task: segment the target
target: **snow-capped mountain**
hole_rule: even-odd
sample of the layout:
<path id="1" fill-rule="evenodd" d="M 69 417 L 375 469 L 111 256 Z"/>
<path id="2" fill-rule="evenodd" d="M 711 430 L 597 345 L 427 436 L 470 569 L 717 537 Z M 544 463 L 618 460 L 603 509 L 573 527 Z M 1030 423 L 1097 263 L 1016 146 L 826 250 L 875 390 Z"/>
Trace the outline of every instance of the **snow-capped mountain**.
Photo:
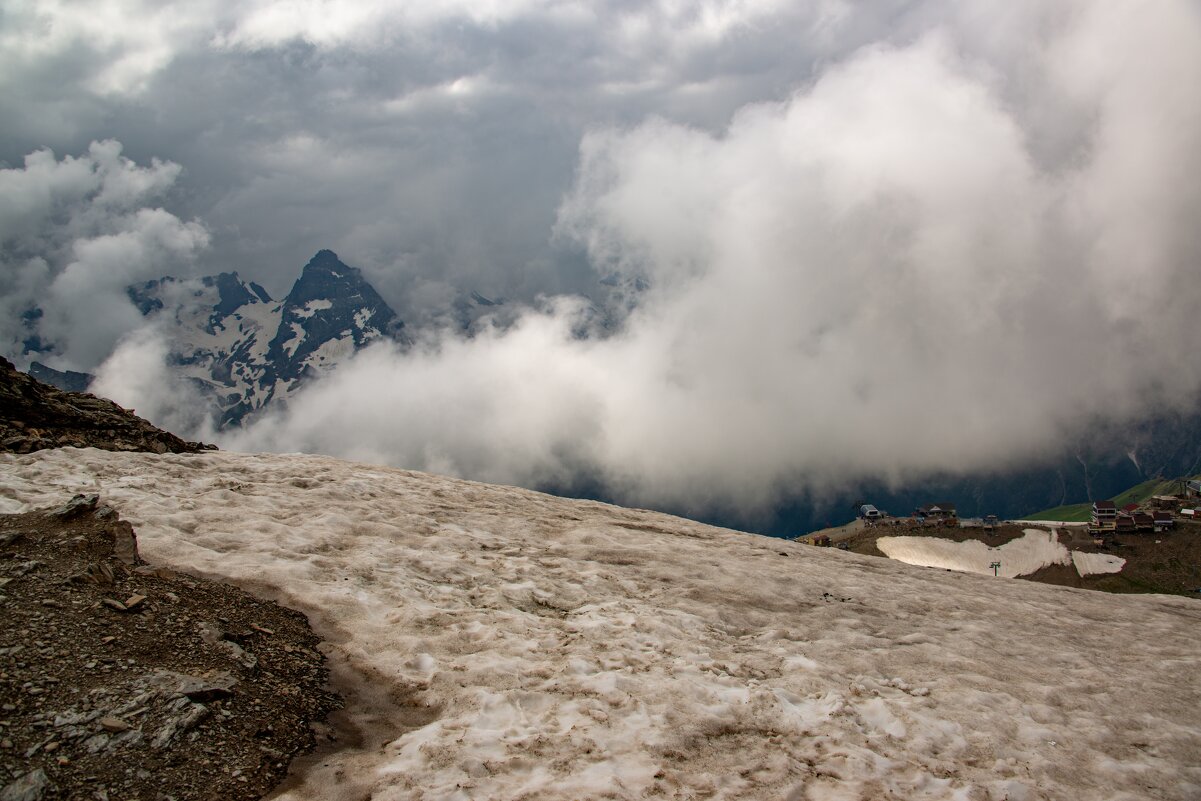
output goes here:
<path id="1" fill-rule="evenodd" d="M 277 302 L 258 284 L 243 281 L 235 271 L 190 281 L 166 277 L 128 288 L 130 298 L 142 313 L 162 325 L 170 342 L 170 362 L 180 375 L 192 381 L 219 411 L 218 426 L 234 425 L 271 402 L 281 401 L 310 379 L 332 369 L 356 351 L 381 338 L 403 341 L 403 323 L 358 270 L 343 263 L 332 251 L 322 250 L 310 260 L 286 297 Z"/>

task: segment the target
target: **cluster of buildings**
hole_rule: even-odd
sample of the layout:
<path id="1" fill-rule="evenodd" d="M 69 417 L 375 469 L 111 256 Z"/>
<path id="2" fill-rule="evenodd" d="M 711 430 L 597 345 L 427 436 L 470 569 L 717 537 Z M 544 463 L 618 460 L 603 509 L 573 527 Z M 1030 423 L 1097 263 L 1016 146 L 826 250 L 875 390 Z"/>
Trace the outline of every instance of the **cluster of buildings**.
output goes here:
<path id="1" fill-rule="evenodd" d="M 870 524 L 880 522 L 894 526 L 915 525 L 930 527 L 943 526 L 953 527 L 959 525 L 959 520 L 955 504 L 949 502 L 924 505 L 918 508 L 907 518 L 895 518 L 871 504 L 860 505 L 858 517 Z"/>
<path id="2" fill-rule="evenodd" d="M 1095 534 L 1132 534 L 1140 532 L 1161 532 L 1174 527 L 1174 517 L 1171 511 L 1161 509 L 1147 510 L 1136 503 L 1127 504 L 1119 509 L 1113 500 L 1100 500 L 1093 503 L 1090 531 Z"/>
<path id="3" fill-rule="evenodd" d="M 1163 532 L 1174 528 L 1177 518 L 1189 519 L 1195 517 L 1196 509 L 1184 507 L 1190 499 L 1201 499 L 1201 480 L 1189 480 L 1184 483 L 1184 492 L 1180 495 L 1156 495 L 1143 504 L 1133 503 L 1118 507 L 1113 500 L 1094 501 L 1089 531 L 1100 536 L 1123 534 L 1154 533 Z"/>

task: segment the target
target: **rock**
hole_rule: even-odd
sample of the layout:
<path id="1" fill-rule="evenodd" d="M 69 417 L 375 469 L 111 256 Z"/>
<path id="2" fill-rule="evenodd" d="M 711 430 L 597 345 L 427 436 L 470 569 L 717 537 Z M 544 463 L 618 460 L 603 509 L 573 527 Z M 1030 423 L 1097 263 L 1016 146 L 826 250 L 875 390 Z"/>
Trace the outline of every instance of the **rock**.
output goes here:
<path id="1" fill-rule="evenodd" d="M 146 599 L 146 596 L 141 594 L 133 594 L 123 602 L 127 611 L 135 611 L 143 604 Z"/>
<path id="2" fill-rule="evenodd" d="M 127 731 L 132 728 L 132 725 L 120 718 L 112 716 L 101 717 L 97 722 L 104 729 L 109 732 L 116 733 Z"/>
<path id="3" fill-rule="evenodd" d="M 105 598 L 100 602 L 105 606 L 120 612 L 126 612 L 128 611 L 124 604 L 112 598 Z"/>
<path id="4" fill-rule="evenodd" d="M 39 768 L 25 774 L 7 785 L 0 792 L 0 801 L 39 801 L 51 785 L 45 771 Z"/>
<path id="5" fill-rule="evenodd" d="M 187 731 L 195 726 L 209 714 L 209 710 L 203 705 L 193 702 L 184 713 L 177 717 L 170 719 L 160 730 L 151 742 L 151 746 L 157 749 L 165 747 L 179 734 Z"/>
<path id="6" fill-rule="evenodd" d="M 115 581 L 115 574 L 112 568 L 108 565 L 104 563 L 95 563 L 88 567 L 88 576 L 100 586 L 111 586 Z"/>
<path id="7" fill-rule="evenodd" d="M 138 555 L 136 537 L 132 525 L 127 521 L 117 519 L 113 521 L 107 528 L 113 539 L 113 545 L 114 555 L 125 564 L 131 566 L 138 564 L 140 560 Z"/>
<path id="8" fill-rule="evenodd" d="M 157 452 L 194 453 L 211 449 L 201 443 L 185 441 L 156 427 L 110 401 L 78 392 L 63 391 L 17 370 L 10 360 L 0 359 L 0 451 L 23 453 L 66 445 L 87 446 L 110 450 L 139 450 Z M 69 515 L 93 510 L 96 505 L 87 503 L 88 495 L 80 507 L 69 510 Z"/>
<path id="9" fill-rule="evenodd" d="M 99 752 L 107 747 L 111 739 L 110 735 L 106 733 L 101 733 L 93 736 L 84 741 L 82 745 L 86 749 L 88 753 L 94 754 Z"/>
<path id="10" fill-rule="evenodd" d="M 206 701 L 230 695 L 238 682 L 228 671 L 214 671 L 201 676 L 183 674 L 172 671 L 160 670 L 148 680 L 150 684 L 156 686 L 173 695 L 186 697 L 194 701 Z"/>
<path id="11" fill-rule="evenodd" d="M 99 501 L 99 495 L 89 495 L 77 494 L 68 502 L 54 511 L 53 514 L 63 519 L 70 519 L 94 511 Z"/>
<path id="12" fill-rule="evenodd" d="M 225 634 L 214 624 L 206 621 L 199 624 L 197 628 L 202 640 L 229 658 L 237 662 L 248 669 L 254 669 L 257 665 L 257 657 L 253 654 L 246 651 L 236 643 L 225 638 Z"/>

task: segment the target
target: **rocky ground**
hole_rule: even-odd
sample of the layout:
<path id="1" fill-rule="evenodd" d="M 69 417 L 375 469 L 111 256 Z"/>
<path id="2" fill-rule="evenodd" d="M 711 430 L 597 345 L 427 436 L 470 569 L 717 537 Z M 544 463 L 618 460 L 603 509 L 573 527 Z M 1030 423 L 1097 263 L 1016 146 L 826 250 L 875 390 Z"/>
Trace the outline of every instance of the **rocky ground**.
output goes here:
<path id="1" fill-rule="evenodd" d="M 22 453 L 63 446 L 94 447 L 106 450 L 187 453 L 213 448 L 197 442 L 188 442 L 141 419 L 111 401 L 88 394 L 62 391 L 17 370 L 11 362 L 0 357 L 0 451 Z"/>
<path id="2" fill-rule="evenodd" d="M 301 614 L 253 597 L 234 587 L 177 574 L 140 562 L 132 527 L 94 497 L 78 496 L 57 509 L 0 518 L 0 800 L 33 801 L 40 799 L 258 799 L 283 780 L 292 757 L 312 749 L 325 727 L 320 723 L 339 703 L 326 688 L 327 674 L 315 637 Z"/>

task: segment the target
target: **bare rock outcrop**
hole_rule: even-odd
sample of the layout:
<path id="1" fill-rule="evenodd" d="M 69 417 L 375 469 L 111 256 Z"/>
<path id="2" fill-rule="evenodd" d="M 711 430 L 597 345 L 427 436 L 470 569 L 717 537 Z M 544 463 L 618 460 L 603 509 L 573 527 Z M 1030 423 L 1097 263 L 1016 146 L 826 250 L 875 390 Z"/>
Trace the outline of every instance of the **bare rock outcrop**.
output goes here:
<path id="1" fill-rule="evenodd" d="M 141 451 L 157 453 L 190 453 L 216 449 L 211 445 L 186 441 L 153 425 L 111 401 L 88 394 L 60 390 L 17 370 L 11 362 L 0 357 L 0 452 L 26 453 L 49 448 L 72 446 L 117 451 Z"/>

